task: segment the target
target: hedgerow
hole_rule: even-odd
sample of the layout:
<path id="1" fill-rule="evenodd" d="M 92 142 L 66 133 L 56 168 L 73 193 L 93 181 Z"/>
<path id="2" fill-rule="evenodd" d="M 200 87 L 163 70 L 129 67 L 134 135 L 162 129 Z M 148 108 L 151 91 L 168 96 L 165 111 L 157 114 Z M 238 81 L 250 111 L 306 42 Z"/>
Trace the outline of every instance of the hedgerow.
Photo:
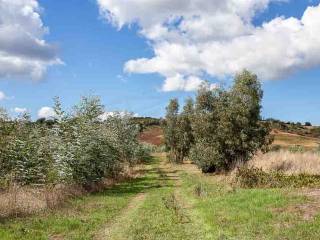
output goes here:
<path id="1" fill-rule="evenodd" d="M 105 177 L 115 177 L 121 173 L 126 166 L 131 166 L 148 156 L 148 150 L 138 143 L 137 136 L 140 128 L 131 122 L 131 115 L 116 114 L 105 119 L 100 119 L 105 110 L 98 97 L 83 97 L 79 103 L 73 107 L 71 111 L 67 112 L 62 109 L 59 99 L 55 98 L 55 118 L 48 122 L 44 121 L 32 122 L 27 113 L 16 119 L 11 119 L 2 108 L 0 112 L 0 181 L 3 186 L 13 182 L 21 185 L 40 184 L 75 183 L 84 185 L 99 181 Z"/>

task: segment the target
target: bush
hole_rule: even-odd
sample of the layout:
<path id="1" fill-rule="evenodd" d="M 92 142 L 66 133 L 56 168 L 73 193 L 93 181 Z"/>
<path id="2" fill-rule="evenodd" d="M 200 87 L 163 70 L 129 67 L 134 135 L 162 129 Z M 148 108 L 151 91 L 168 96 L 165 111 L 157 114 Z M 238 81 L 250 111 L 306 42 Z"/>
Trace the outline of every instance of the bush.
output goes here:
<path id="1" fill-rule="evenodd" d="M 25 115 L 18 119 L 10 120 L 5 114 L 1 114 L 0 125 L 0 183 L 13 182 L 23 185 L 40 184 L 74 183 L 86 185 L 99 181 L 105 177 L 115 177 L 121 173 L 126 166 L 131 166 L 148 156 L 148 152 L 138 141 L 139 127 L 130 121 L 132 115 L 116 115 L 101 121 L 100 117 L 104 112 L 104 108 L 98 97 L 83 97 L 70 113 L 63 112 L 59 99 L 55 99 L 55 119 L 48 124 L 44 121 L 31 122 L 29 116 Z"/>
<path id="2" fill-rule="evenodd" d="M 281 146 L 279 145 L 273 145 L 270 147 L 270 151 L 275 152 L 277 152 L 281 150 Z"/>

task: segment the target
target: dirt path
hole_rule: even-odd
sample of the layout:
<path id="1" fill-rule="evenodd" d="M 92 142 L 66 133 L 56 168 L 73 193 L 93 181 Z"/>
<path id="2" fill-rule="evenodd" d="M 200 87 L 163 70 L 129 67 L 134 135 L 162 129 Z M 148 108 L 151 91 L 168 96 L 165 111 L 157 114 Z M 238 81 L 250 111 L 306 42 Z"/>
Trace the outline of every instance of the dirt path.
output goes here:
<path id="1" fill-rule="evenodd" d="M 161 188 L 163 187 L 165 188 L 171 185 L 173 197 L 175 202 L 175 207 L 177 207 L 177 215 L 182 218 L 180 220 L 185 224 L 189 224 L 190 220 L 189 215 L 189 211 L 191 206 L 182 196 L 181 191 L 181 187 L 182 183 L 180 175 L 183 170 L 178 167 L 167 162 L 166 157 L 162 155 L 157 156 L 160 160 L 158 164 L 153 166 L 149 171 L 152 171 L 155 176 L 154 181 L 156 182 L 156 186 Z M 94 239 L 99 240 L 109 239 L 112 240 L 125 240 L 129 236 L 126 236 L 128 228 L 132 227 L 132 222 L 140 208 L 144 206 L 144 204 L 148 204 L 150 203 L 145 201 L 151 201 L 155 194 L 153 190 L 152 194 L 147 188 L 145 191 L 136 195 L 130 202 L 126 208 L 122 210 L 116 218 L 110 222 L 106 223 L 98 233 Z M 160 192 L 158 199 L 164 198 L 163 197 Z M 148 222 L 143 223 L 146 225 L 151 224 Z"/>
<path id="2" fill-rule="evenodd" d="M 118 217 L 111 222 L 107 223 L 98 233 L 95 237 L 94 239 L 97 240 L 107 240 L 112 239 L 113 233 L 115 232 L 119 232 L 119 229 L 123 228 L 123 223 L 127 221 L 131 214 L 142 205 L 145 199 L 147 194 L 145 193 L 140 193 L 134 197 L 130 202 L 126 208 L 122 210 Z M 122 239 L 120 238 L 114 238 L 113 236 L 113 239 Z"/>

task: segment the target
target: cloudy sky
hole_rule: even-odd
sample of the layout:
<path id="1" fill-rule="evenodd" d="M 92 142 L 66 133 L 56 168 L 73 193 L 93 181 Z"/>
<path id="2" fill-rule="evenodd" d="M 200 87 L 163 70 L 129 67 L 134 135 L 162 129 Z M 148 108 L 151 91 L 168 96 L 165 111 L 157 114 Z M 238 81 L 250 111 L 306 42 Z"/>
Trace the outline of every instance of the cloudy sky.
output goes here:
<path id="1" fill-rule="evenodd" d="M 163 116 L 165 106 L 170 98 L 177 97 L 182 101 L 187 96 L 194 96 L 194 92 L 202 81 L 208 81 L 214 86 L 222 85 L 229 86 L 235 73 L 246 68 L 256 73 L 262 82 L 265 95 L 263 105 L 263 116 L 295 121 L 309 121 L 320 125 L 320 0 L 130 0 L 67 0 L 63 1 L 43 0 L 0 0 L 0 105 L 8 109 L 13 116 L 29 110 L 34 118 L 49 116 L 52 112 L 51 106 L 53 96 L 60 96 L 65 106 L 69 107 L 78 100 L 81 95 L 95 94 L 100 95 L 108 111 L 125 110 L 131 111 L 143 116 Z"/>

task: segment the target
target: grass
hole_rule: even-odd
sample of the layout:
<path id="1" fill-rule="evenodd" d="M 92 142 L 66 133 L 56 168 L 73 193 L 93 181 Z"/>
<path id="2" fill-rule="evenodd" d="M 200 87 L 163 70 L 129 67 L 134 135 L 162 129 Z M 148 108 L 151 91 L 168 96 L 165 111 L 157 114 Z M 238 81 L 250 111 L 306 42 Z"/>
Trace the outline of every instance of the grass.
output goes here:
<path id="1" fill-rule="evenodd" d="M 284 148 L 287 148 L 291 146 L 295 146 L 298 145 L 310 150 L 317 148 L 319 146 L 320 140 L 317 138 L 309 137 L 296 134 L 294 134 L 283 132 L 279 132 L 279 131 L 276 133 L 274 133 L 274 140 L 273 145 L 278 145 Z"/>
<path id="2" fill-rule="evenodd" d="M 47 239 L 50 237 L 59 237 L 69 239 L 91 239 L 96 228 L 105 221 L 115 217 L 120 210 L 125 207 L 133 193 L 109 191 L 107 191 L 102 194 L 82 198 L 72 202 L 64 209 L 55 213 L 48 213 L 41 216 L 33 217 L 26 219 L 17 219 L 3 223 L 0 229 L 0 239 Z"/>
<path id="3" fill-rule="evenodd" d="M 189 221 L 188 215 L 181 202 L 180 203 L 175 194 L 175 189 L 176 189 L 174 177 L 169 176 L 175 172 L 166 172 L 162 169 L 155 168 L 150 174 L 157 179 L 158 188 L 154 188 L 149 191 L 142 205 L 131 213 L 124 221 L 120 223 L 121 228 L 115 229 L 111 238 L 109 239 L 148 240 L 174 239 L 178 240 L 183 239 L 200 239 L 200 234 L 194 223 Z"/>
<path id="4" fill-rule="evenodd" d="M 320 202 L 315 203 L 301 194 L 297 194 L 295 189 L 244 189 L 230 185 L 224 176 L 203 175 L 191 165 L 176 166 L 165 164 L 164 156 L 158 155 L 151 163 L 146 165 L 143 176 L 129 182 L 120 184 L 99 194 L 89 195 L 72 201 L 63 208 L 57 211 L 45 213 L 37 216 L 6 221 L 0 224 L 0 239 L 95 239 L 98 233 L 109 229 L 108 236 L 99 239 L 127 240 L 197 239 L 201 240 L 224 239 L 234 239 L 238 240 L 253 239 L 318 239 L 320 235 L 320 216 L 315 209 L 320 208 Z M 308 220 L 304 220 L 304 212 L 312 207 L 313 215 Z"/>
<path id="5" fill-rule="evenodd" d="M 282 171 L 288 174 L 299 174 L 303 173 L 310 174 L 320 175 L 320 154 L 313 152 L 295 152 L 295 153 L 285 150 L 280 150 L 280 151 L 265 153 L 267 154 L 258 154 L 249 162 L 249 166 L 263 169 L 265 171 Z"/>
<path id="6" fill-rule="evenodd" d="M 291 194 L 286 189 L 243 189 L 239 188 L 233 189 L 215 179 L 215 177 L 198 176 L 187 174 L 183 174 L 183 183 L 182 190 L 186 199 L 189 199 L 193 204 L 193 214 L 196 219 L 202 219 L 207 239 L 318 239 L 320 231 L 320 218 L 316 217 L 308 222 L 304 221 L 299 214 L 294 213 L 287 210 L 289 206 L 294 206 L 306 202 L 305 197 Z M 198 188 L 200 184 L 206 193 L 199 196 L 194 190 Z M 316 232 L 308 231 L 312 228 Z"/>
<path id="7" fill-rule="evenodd" d="M 37 216 L 25 218 L 19 218 L 11 220 L 4 220 L 0 225 L 0 240 L 12 239 L 35 240 L 54 238 L 61 239 L 92 239 L 98 229 L 105 223 L 116 217 L 122 209 L 126 207 L 132 198 L 138 193 L 142 191 L 146 188 L 152 188 L 154 181 L 151 176 L 147 175 L 126 183 L 122 183 L 112 188 L 97 194 L 93 194 L 73 200 L 68 203 L 61 209 L 57 211 L 47 212 Z"/>

